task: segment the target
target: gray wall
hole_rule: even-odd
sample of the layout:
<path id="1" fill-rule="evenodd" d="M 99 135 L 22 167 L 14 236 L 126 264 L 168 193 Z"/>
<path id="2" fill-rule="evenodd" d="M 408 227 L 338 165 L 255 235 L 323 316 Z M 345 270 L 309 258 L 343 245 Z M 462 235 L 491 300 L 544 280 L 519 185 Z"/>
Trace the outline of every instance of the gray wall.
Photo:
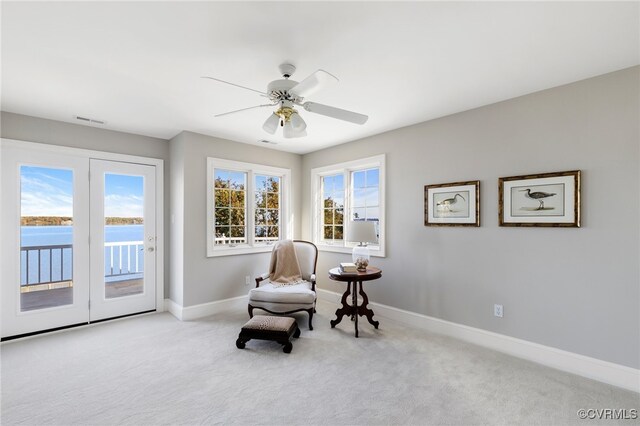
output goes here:
<path id="1" fill-rule="evenodd" d="M 302 237 L 310 238 L 309 174 L 312 168 L 381 153 L 387 153 L 387 258 L 374 258 L 372 264 L 383 268 L 383 278 L 367 285 L 371 301 L 515 337 L 636 368 L 640 367 L 639 220 L 639 91 L 640 67 L 636 67 L 555 88 L 308 154 L 303 157 Z M 497 180 L 500 176 L 582 169 L 582 229 L 502 228 L 497 225 Z M 440 228 L 423 226 L 423 185 L 477 179 L 481 181 L 481 228 Z M 350 256 L 321 252 L 318 270 L 324 272 Z M 326 274 L 319 273 L 319 287 L 342 293 L 343 287 L 329 281 Z M 493 303 L 504 304 L 504 319 L 493 317 Z"/>
<path id="2" fill-rule="evenodd" d="M 11 113 L 2 111 L 0 118 L 0 137 L 25 141 L 58 145 L 85 149 L 156 158 L 164 160 L 164 174 L 165 222 L 164 232 L 165 240 L 164 282 L 165 296 L 169 294 L 169 250 L 170 244 L 168 240 L 169 232 L 168 214 L 169 210 L 169 144 L 167 140 L 108 130 L 87 126 L 67 123 Z"/>
<path id="3" fill-rule="evenodd" d="M 182 235 L 184 249 L 182 263 L 183 272 L 181 277 L 174 273 L 176 281 L 175 291 L 182 287 L 182 305 L 186 307 L 218 300 L 245 295 L 251 287 L 245 286 L 245 276 L 250 275 L 252 279 L 268 270 L 270 253 L 227 256 L 206 258 L 207 248 L 206 210 L 207 190 L 207 157 L 211 157 L 255 163 L 291 169 L 292 175 L 292 211 L 294 218 L 294 236 L 300 236 L 301 164 L 302 160 L 300 155 L 283 152 L 225 140 L 189 132 L 183 132 L 171 141 L 172 169 L 180 170 L 175 174 L 181 174 L 183 188 L 175 191 L 176 197 L 171 203 L 174 220 L 172 231 L 173 236 Z M 172 257 L 172 266 L 180 261 Z M 180 210 L 184 211 L 181 218 Z"/>

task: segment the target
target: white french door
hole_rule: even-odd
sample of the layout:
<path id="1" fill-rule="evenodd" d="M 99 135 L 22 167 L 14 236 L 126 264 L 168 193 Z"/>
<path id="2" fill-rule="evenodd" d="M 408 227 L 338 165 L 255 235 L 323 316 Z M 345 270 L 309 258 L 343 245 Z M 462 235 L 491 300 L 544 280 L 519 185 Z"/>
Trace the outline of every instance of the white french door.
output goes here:
<path id="1" fill-rule="evenodd" d="M 90 320 L 92 321 L 155 309 L 156 228 L 155 211 L 155 166 L 91 159 L 90 211 L 91 215 L 90 225 L 91 289 Z"/>
<path id="2" fill-rule="evenodd" d="M 89 315 L 89 253 L 88 249 L 89 229 L 89 213 L 88 160 L 80 158 L 11 148 L 3 148 L 1 157 L 2 171 L 2 214 L 1 267 L 1 332 L 4 337 L 87 322 Z"/>
<path id="3" fill-rule="evenodd" d="M 0 211 L 0 332 L 2 338 L 57 328 L 156 309 L 156 248 L 157 244 L 156 221 L 156 166 L 92 159 L 86 154 L 72 155 L 76 151 L 58 153 L 54 151 L 24 148 L 17 144 L 2 144 L 0 151 L 0 193 L 2 201 Z"/>

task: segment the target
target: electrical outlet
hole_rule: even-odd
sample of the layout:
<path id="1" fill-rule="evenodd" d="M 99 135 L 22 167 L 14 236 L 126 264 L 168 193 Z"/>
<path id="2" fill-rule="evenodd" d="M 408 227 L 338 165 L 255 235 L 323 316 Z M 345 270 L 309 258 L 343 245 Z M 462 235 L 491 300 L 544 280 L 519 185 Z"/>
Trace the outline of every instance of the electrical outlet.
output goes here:
<path id="1" fill-rule="evenodd" d="M 250 285 L 250 279 L 251 279 L 250 275 L 247 275 L 245 278 L 245 285 L 248 285 L 246 286 Z"/>
<path id="2" fill-rule="evenodd" d="M 494 316 L 502 318 L 503 316 L 503 305 L 499 304 L 494 304 Z"/>

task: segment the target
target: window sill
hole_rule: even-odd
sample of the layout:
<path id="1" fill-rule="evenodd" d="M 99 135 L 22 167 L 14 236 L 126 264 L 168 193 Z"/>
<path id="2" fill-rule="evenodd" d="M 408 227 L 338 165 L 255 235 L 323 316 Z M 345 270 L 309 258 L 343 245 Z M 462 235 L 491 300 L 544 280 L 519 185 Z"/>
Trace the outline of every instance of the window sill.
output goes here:
<path id="1" fill-rule="evenodd" d="M 264 246 L 250 247 L 246 246 L 240 247 L 226 247 L 214 248 L 213 250 L 209 250 L 206 257 L 217 257 L 239 255 L 254 254 L 271 252 L 273 248 L 273 244 L 269 246 Z"/>
<path id="2" fill-rule="evenodd" d="M 332 252 L 339 253 L 352 254 L 354 248 L 350 247 L 339 246 L 325 245 L 315 243 L 319 251 Z M 370 249 L 370 256 L 375 257 L 386 258 L 385 251 L 381 249 Z"/>

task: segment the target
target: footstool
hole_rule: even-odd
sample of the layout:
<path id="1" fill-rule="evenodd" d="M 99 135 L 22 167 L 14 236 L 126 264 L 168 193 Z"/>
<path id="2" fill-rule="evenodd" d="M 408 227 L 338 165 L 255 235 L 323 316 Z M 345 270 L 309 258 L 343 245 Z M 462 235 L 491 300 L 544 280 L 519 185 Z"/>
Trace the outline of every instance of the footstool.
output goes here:
<path id="1" fill-rule="evenodd" d="M 277 342 L 284 345 L 283 350 L 286 353 L 290 353 L 292 349 L 291 337 L 298 338 L 300 335 L 300 331 L 294 318 L 290 317 L 255 315 L 242 328 L 236 343 L 237 348 L 241 349 L 245 349 L 245 343 L 252 339 L 268 340 Z"/>

